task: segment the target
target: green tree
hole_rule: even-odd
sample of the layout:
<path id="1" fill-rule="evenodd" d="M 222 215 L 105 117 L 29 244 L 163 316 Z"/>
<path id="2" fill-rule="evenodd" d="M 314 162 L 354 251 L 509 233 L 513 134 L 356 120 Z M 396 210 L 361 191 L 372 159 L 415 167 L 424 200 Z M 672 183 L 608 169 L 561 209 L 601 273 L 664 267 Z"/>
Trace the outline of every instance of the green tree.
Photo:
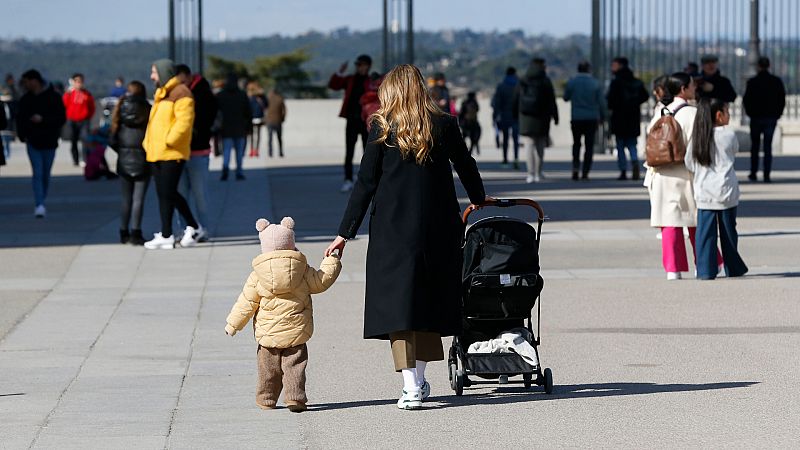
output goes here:
<path id="1" fill-rule="evenodd" d="M 208 68 L 206 71 L 206 76 L 210 79 L 226 79 L 227 76 L 232 73 L 236 75 L 237 77 L 247 79 L 251 77 L 249 69 L 245 63 L 238 61 L 229 60 L 213 55 L 208 55 Z"/>

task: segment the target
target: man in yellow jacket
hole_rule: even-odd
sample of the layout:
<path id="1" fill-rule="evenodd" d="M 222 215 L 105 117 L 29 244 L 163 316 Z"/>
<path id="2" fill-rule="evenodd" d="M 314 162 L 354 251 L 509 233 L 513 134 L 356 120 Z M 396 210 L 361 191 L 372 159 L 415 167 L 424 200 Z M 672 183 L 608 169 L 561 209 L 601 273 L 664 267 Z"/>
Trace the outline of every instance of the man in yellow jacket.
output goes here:
<path id="1" fill-rule="evenodd" d="M 185 162 L 189 159 L 192 130 L 194 119 L 194 101 L 191 91 L 175 77 L 175 65 L 170 59 L 162 59 L 154 62 L 151 69 L 151 79 L 157 87 L 143 144 L 146 152 L 147 161 L 151 163 L 152 175 L 156 185 L 161 221 L 161 232 L 155 234 L 153 240 L 147 242 L 143 245 L 149 249 L 170 249 L 176 247 L 172 227 L 173 212 L 177 208 L 187 225 L 179 245 L 184 247 L 196 245 L 202 231 L 201 225 L 196 222 L 184 197 L 179 194 L 178 186 Z"/>

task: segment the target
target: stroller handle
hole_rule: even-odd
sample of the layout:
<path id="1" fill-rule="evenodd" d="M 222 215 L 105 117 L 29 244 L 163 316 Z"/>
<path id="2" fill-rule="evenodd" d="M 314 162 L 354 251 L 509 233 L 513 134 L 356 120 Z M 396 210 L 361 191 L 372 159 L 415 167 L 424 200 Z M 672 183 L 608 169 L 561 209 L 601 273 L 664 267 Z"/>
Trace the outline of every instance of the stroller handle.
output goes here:
<path id="1" fill-rule="evenodd" d="M 537 201 L 527 199 L 497 199 L 490 201 L 486 201 L 479 204 L 470 204 L 465 210 L 462 217 L 463 224 L 466 224 L 471 213 L 486 207 L 499 207 L 501 208 L 517 206 L 528 206 L 534 208 L 538 214 L 537 219 L 540 224 L 545 220 L 544 211 Z"/>

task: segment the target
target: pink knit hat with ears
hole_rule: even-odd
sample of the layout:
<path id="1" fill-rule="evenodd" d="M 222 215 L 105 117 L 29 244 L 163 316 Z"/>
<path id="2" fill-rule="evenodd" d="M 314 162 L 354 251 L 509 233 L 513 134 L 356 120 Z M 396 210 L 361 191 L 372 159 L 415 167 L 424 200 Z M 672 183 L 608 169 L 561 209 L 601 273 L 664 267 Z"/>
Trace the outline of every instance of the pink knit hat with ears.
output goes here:
<path id="1" fill-rule="evenodd" d="M 263 218 L 258 219 L 256 223 L 256 228 L 259 232 L 259 236 L 262 253 L 266 253 L 278 250 L 296 250 L 294 229 L 295 223 L 291 217 L 284 217 L 279 224 L 272 224 L 267 220 Z"/>

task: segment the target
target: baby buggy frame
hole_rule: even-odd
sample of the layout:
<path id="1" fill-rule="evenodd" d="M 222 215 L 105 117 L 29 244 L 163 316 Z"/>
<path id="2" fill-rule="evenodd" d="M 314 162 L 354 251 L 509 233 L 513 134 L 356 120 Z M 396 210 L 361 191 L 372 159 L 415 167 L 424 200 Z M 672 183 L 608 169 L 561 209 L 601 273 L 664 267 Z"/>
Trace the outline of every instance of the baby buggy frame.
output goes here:
<path id="1" fill-rule="evenodd" d="M 540 294 L 544 283 L 539 274 L 539 247 L 542 225 L 545 219 L 543 209 L 536 201 L 525 199 L 504 199 L 468 206 L 461 217 L 466 227 L 470 213 L 488 207 L 500 207 L 526 206 L 534 209 L 538 215 L 536 228 L 522 220 L 505 216 L 495 216 L 482 219 L 467 227 L 464 240 L 464 260 L 462 274 L 462 320 L 465 330 L 453 339 L 449 352 L 448 363 L 451 387 L 459 397 L 463 394 L 463 389 L 477 383 L 474 377 L 489 379 L 505 376 L 510 377 L 522 376 L 522 382 L 527 389 L 533 384 L 542 386 L 549 395 L 553 389 L 552 371 L 546 367 L 543 371 L 539 356 L 541 311 Z M 531 365 L 517 353 L 468 353 L 469 346 L 476 342 L 491 340 L 508 329 L 524 327 L 528 332 L 524 338 L 532 346 L 539 364 Z M 532 310 L 535 304 L 537 308 L 536 332 L 532 326 Z"/>

